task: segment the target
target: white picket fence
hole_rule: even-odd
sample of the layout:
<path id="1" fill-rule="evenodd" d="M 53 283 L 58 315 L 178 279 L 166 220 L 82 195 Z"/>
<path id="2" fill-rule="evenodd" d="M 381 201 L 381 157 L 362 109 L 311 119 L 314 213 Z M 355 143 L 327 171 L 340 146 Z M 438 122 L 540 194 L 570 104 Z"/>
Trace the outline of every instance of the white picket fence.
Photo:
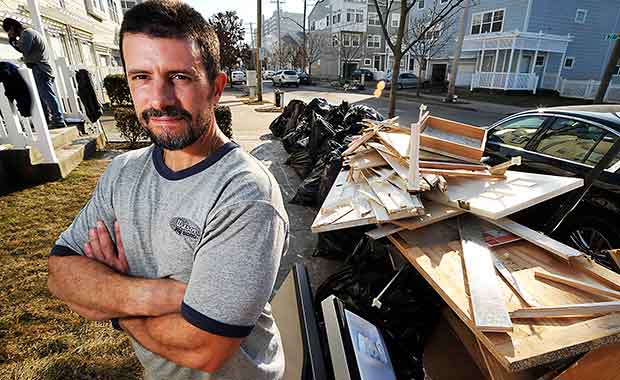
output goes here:
<path id="1" fill-rule="evenodd" d="M 538 77 L 536 74 L 522 73 L 492 72 L 478 72 L 472 74 L 470 87 L 470 91 L 476 88 L 499 89 L 504 90 L 523 90 L 532 91 L 535 95 L 538 81 Z"/>
<path id="2" fill-rule="evenodd" d="M 587 99 L 594 99 L 597 91 L 600 85 L 600 81 L 592 80 L 571 80 L 563 79 L 561 82 L 559 92 L 560 92 L 560 96 L 565 97 Z M 604 98 L 604 102 L 611 103 L 620 103 L 620 83 L 611 83 L 608 88 Z"/>
<path id="3" fill-rule="evenodd" d="M 25 149 L 30 146 L 36 148 L 41 154 L 44 163 L 58 163 L 37 89 L 31 69 L 23 67 L 18 70 L 20 74 L 24 79 L 29 89 L 32 102 L 31 117 L 26 118 L 19 114 L 16 105 L 5 96 L 4 87 L 0 82 L 0 145 L 7 144 L 13 149 Z M 66 113 L 85 115 L 85 109 L 79 97 L 77 82 L 75 78 L 75 70 L 84 69 L 89 70 L 94 89 L 101 104 L 109 101 L 103 85 L 103 79 L 110 74 L 122 73 L 122 67 L 99 67 L 80 65 L 68 65 L 65 58 L 58 58 L 56 62 L 56 73 L 55 88 L 60 101 L 62 110 Z M 97 122 L 97 128 L 101 128 L 101 124 Z"/>

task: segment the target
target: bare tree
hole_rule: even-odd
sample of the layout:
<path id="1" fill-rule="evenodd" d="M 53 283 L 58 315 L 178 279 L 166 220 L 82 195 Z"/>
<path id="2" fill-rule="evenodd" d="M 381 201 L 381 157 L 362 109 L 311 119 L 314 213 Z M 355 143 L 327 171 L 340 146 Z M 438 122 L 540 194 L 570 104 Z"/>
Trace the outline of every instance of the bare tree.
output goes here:
<path id="1" fill-rule="evenodd" d="M 306 45 L 305 56 L 306 62 L 308 66 L 308 75 L 311 79 L 312 67 L 313 64 L 319 61 L 322 53 L 325 49 L 326 44 L 328 39 L 326 34 L 322 32 L 313 32 L 307 33 L 306 40 Z"/>
<path id="2" fill-rule="evenodd" d="M 447 18 L 443 21 L 435 24 L 432 28 L 427 30 L 427 26 L 435 18 L 438 11 L 438 2 L 435 2 L 432 8 L 428 9 L 425 13 L 410 21 L 410 28 L 412 35 L 420 35 L 419 41 L 412 46 L 409 52 L 414 59 L 418 66 L 418 80 L 416 92 L 416 96 L 420 96 L 420 89 L 423 84 L 422 73 L 425 70 L 426 62 L 441 53 L 453 37 L 454 33 L 452 26 L 455 24 L 456 17 Z"/>
<path id="3" fill-rule="evenodd" d="M 437 25 L 450 19 L 461 9 L 461 3 L 465 0 L 447 0 L 446 3 L 439 6 L 425 27 L 420 30 L 416 31 L 410 29 L 409 16 L 410 12 L 420 0 L 387 0 L 387 5 L 379 6 L 379 0 L 373 0 L 386 43 L 392 52 L 394 60 L 392 70 L 392 84 L 390 90 L 388 105 L 388 117 L 395 117 L 397 86 L 397 82 L 400 71 L 400 62 L 402 58 L 414 45 L 424 38 L 426 38 L 427 33 Z M 389 30 L 389 22 L 388 17 L 392 11 L 398 11 L 399 16 L 399 22 L 396 35 L 393 39 Z"/>

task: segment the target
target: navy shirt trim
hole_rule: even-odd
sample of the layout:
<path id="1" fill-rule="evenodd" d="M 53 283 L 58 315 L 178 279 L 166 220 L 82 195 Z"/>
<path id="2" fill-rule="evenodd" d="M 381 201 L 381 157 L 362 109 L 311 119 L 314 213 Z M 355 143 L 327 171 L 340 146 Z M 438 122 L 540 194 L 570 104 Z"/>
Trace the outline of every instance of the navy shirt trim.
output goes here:
<path id="1" fill-rule="evenodd" d="M 181 314 L 184 319 L 196 327 L 213 334 L 226 337 L 235 338 L 243 338 L 248 336 L 252 330 L 254 326 L 240 326 L 232 325 L 217 321 L 202 314 L 183 302 L 181 306 Z"/>
<path id="2" fill-rule="evenodd" d="M 158 173 L 166 179 L 175 181 L 184 179 L 201 172 L 213 165 L 232 150 L 237 148 L 240 146 L 233 142 L 227 142 L 203 160 L 188 168 L 178 171 L 173 171 L 165 164 L 163 156 L 163 149 L 157 146 L 154 147 L 152 156 L 153 158 L 153 163 Z"/>
<path id="3" fill-rule="evenodd" d="M 50 256 L 81 256 L 79 253 L 65 246 L 59 245 L 54 245 L 50 253 Z"/>

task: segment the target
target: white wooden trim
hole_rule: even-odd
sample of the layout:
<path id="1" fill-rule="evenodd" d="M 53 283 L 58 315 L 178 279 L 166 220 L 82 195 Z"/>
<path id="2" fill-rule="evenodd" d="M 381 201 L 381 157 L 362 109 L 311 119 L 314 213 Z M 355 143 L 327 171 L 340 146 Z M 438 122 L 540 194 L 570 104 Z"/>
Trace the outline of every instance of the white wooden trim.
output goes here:
<path id="1" fill-rule="evenodd" d="M 569 278 L 564 276 L 556 275 L 551 273 L 536 271 L 535 276 L 536 279 L 543 279 L 559 283 L 581 290 L 590 294 L 614 298 L 617 300 L 620 300 L 620 292 L 605 288 L 600 286 Z"/>
<path id="2" fill-rule="evenodd" d="M 581 304 L 564 305 L 558 306 L 543 306 L 517 310 L 510 313 L 511 318 L 552 318 L 563 317 L 586 316 L 592 316 L 620 312 L 620 301 L 611 301 L 609 302 L 605 302 Z"/>

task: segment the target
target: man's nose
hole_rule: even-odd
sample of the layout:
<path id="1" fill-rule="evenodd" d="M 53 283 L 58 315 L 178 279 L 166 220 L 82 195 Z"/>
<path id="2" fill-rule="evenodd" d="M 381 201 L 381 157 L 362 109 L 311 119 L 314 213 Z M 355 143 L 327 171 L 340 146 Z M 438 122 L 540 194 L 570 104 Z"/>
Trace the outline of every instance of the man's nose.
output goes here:
<path id="1" fill-rule="evenodd" d="M 176 103 L 176 95 L 173 86 L 171 82 L 165 79 L 154 79 L 150 97 L 151 99 L 150 104 L 152 108 L 156 109 L 163 110 L 168 106 L 175 105 Z"/>

